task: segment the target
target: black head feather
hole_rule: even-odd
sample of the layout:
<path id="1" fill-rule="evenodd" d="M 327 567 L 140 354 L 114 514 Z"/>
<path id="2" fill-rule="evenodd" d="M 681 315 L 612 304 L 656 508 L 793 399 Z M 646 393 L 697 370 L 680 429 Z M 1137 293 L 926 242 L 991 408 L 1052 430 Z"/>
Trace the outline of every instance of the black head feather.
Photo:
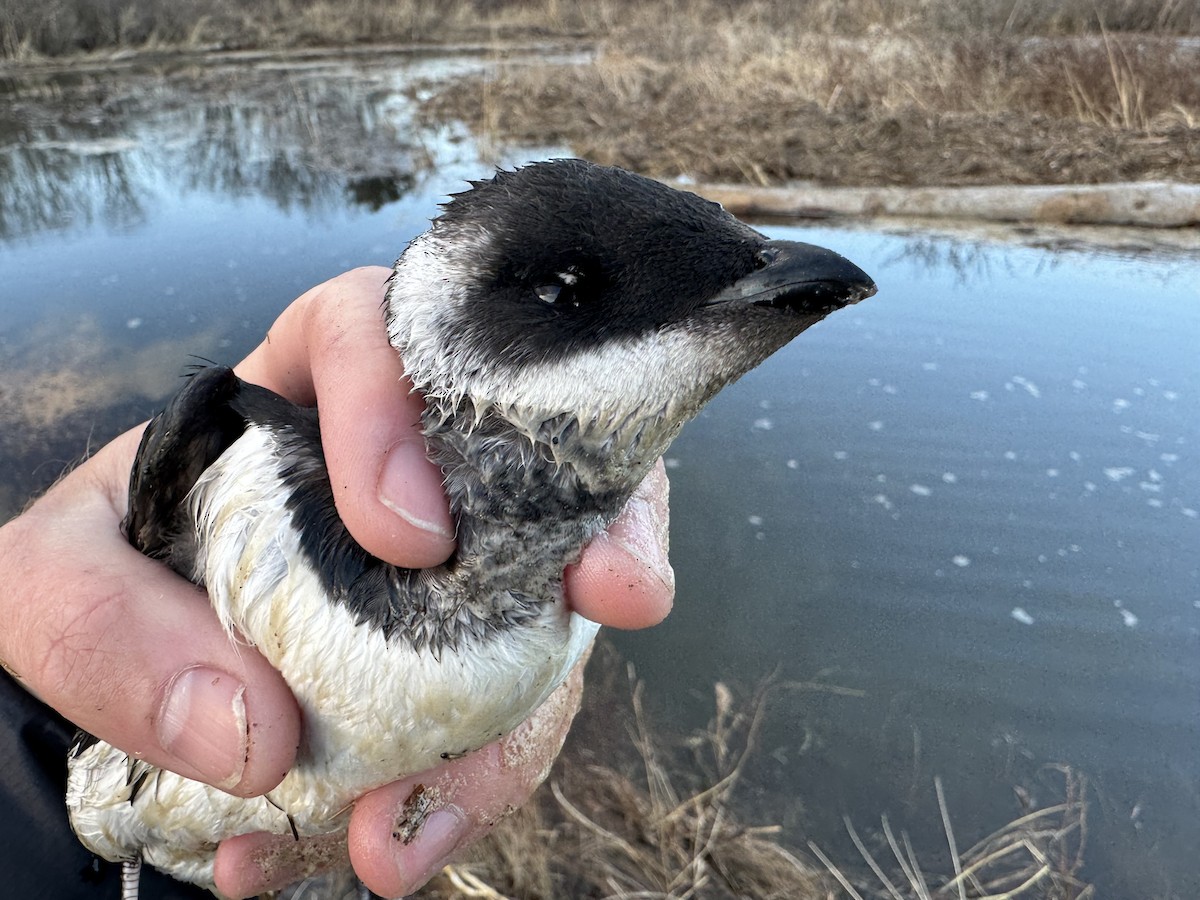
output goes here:
<path id="1" fill-rule="evenodd" d="M 434 225 L 434 232 L 459 241 L 478 235 L 472 245 L 478 292 L 488 301 L 464 327 L 462 338 L 484 354 L 498 353 L 513 361 L 546 360 L 589 349 L 621 336 L 640 334 L 681 320 L 724 287 L 756 269 L 756 255 L 767 239 L 710 201 L 620 169 L 595 165 L 576 158 L 530 164 L 513 171 L 500 171 L 489 181 L 471 182 L 472 189 L 453 196 Z"/>

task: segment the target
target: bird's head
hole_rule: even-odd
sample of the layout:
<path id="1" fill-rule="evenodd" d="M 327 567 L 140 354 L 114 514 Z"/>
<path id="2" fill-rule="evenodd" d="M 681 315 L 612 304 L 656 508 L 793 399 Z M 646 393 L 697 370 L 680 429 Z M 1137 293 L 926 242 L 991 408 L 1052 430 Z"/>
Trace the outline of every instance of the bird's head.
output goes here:
<path id="1" fill-rule="evenodd" d="M 443 417 L 462 416 L 461 428 L 476 428 L 491 415 L 513 426 L 545 460 L 576 467 L 589 488 L 632 486 L 706 400 L 828 313 L 873 294 L 876 286 L 862 270 L 834 252 L 808 244 L 770 240 L 709 201 L 626 171 L 564 158 L 501 172 L 453 197 L 430 230 L 414 240 L 397 263 L 387 300 L 389 334 L 416 386 Z"/>

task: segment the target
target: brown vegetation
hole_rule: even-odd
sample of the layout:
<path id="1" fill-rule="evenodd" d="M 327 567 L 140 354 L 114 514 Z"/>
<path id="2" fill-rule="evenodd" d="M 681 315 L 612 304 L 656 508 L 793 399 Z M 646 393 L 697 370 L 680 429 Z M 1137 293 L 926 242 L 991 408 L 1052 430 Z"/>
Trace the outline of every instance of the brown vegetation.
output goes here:
<path id="1" fill-rule="evenodd" d="M 504 143 L 563 143 L 582 156 L 659 176 L 768 184 L 792 181 L 866 185 L 1058 184 L 1134 180 L 1200 181 L 1200 47 L 1162 34 L 1118 34 L 1105 28 L 1068 36 L 1058 33 L 1068 20 L 1047 19 L 1036 37 L 1010 26 L 990 30 L 986 19 L 951 19 L 947 4 L 925 4 L 923 18 L 872 29 L 856 18 L 847 30 L 812 30 L 777 3 L 749 1 L 738 5 L 689 0 L 686 14 L 668 19 L 652 8 L 615 20 L 592 62 L 583 65 L 505 66 L 496 74 L 453 85 L 430 100 L 429 115 L 462 117 L 474 130 Z M 1038 4 L 1038 9 L 1063 9 L 1067 4 Z"/>
<path id="2" fill-rule="evenodd" d="M 745 703 L 720 683 L 715 688 L 715 714 L 708 728 L 670 747 L 648 721 L 637 685 L 625 716 L 614 716 L 610 700 L 601 711 L 589 703 L 556 770 L 532 803 L 503 822 L 464 863 L 446 869 L 420 896 L 445 900 L 467 897 L 534 900 L 569 897 L 795 900 L 830 900 L 837 897 L 889 900 L 1000 897 L 1028 900 L 1086 900 L 1093 890 L 1078 880 L 1086 834 L 1085 782 L 1069 770 L 1062 771 L 1062 802 L 1042 809 L 1024 809 L 1018 819 L 960 853 L 938 781 L 935 801 L 941 810 L 953 871 L 937 875 L 923 871 L 906 832 L 894 829 L 885 816 L 867 844 L 849 821 L 846 826 L 862 857 L 835 864 L 814 842 L 804 851 L 785 848 L 778 826 L 751 824 L 752 811 L 739 790 L 766 711 L 770 687 Z M 615 719 L 626 724 L 631 741 L 622 741 Z M 602 755 L 587 750 L 608 744 Z"/>
<path id="3" fill-rule="evenodd" d="M 919 0 L 811 0 L 802 4 L 753 0 L 639 2 L 634 0 L 381 0 L 259 0 L 245 4 L 229 0 L 0 0 L 0 55 L 56 55 L 109 48 L 179 45 L 237 48 L 287 47 L 379 42 L 445 40 L 513 33 L 604 38 L 627 31 L 631 18 L 639 22 L 685 20 L 711 28 L 724 16 L 768 22 L 797 32 L 854 35 L 896 31 L 936 33 L 1075 34 L 1109 31 L 1200 34 L 1200 3 L 1195 0 Z"/>

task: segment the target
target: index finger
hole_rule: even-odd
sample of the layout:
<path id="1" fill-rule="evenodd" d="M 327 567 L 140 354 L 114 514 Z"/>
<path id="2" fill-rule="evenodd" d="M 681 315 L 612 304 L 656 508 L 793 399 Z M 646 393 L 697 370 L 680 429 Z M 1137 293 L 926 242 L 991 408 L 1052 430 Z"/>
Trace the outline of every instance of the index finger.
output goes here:
<path id="1" fill-rule="evenodd" d="M 399 566 L 419 569 L 443 562 L 454 549 L 454 531 L 439 469 L 427 459 L 420 423 L 425 404 L 406 376 L 398 353 L 388 344 L 382 309 L 389 269 L 368 266 L 343 274 L 305 293 L 281 314 L 262 343 L 235 369 L 238 375 L 303 405 L 319 405 L 322 442 L 338 513 L 357 542 L 373 555 Z"/>

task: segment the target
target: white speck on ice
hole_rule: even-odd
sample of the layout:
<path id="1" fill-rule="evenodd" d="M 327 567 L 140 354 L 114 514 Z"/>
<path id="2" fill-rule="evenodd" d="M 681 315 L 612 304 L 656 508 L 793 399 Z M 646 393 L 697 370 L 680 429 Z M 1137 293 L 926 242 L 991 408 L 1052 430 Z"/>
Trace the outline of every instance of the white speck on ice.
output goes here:
<path id="1" fill-rule="evenodd" d="M 127 320 L 126 325 L 128 329 L 138 329 L 143 323 L 143 319 L 139 317 L 133 317 Z"/>
<path id="2" fill-rule="evenodd" d="M 836 460 L 846 460 L 849 455 L 847 451 L 842 450 L 838 450 L 833 453 L 833 458 Z"/>
<path id="3" fill-rule="evenodd" d="M 1181 510 L 1182 514 L 1188 517 L 1193 519 L 1200 518 L 1200 512 L 1193 508 L 1186 508 L 1186 507 Z"/>
<path id="4" fill-rule="evenodd" d="M 1028 625 L 1034 624 L 1035 620 L 1030 614 L 1020 607 L 1015 607 L 1011 612 L 1011 617 L 1021 624 Z"/>
<path id="5" fill-rule="evenodd" d="M 1162 500 L 1158 498 L 1149 498 L 1147 501 L 1147 505 L 1156 508 L 1162 508 L 1164 504 Z"/>
<path id="6" fill-rule="evenodd" d="M 1173 463 L 1179 461 L 1179 455 L 1172 453 L 1164 453 L 1160 455 L 1160 460 L 1167 463 Z"/>
<path id="7" fill-rule="evenodd" d="M 1135 614 L 1128 610 L 1122 608 L 1118 611 L 1121 613 L 1125 626 L 1131 628 L 1137 626 L 1139 620 Z"/>
<path id="8" fill-rule="evenodd" d="M 664 460 L 664 465 L 667 470 L 680 468 L 681 462 L 677 457 L 666 457 Z"/>
<path id="9" fill-rule="evenodd" d="M 910 490 L 914 495 L 926 497 L 932 495 L 932 489 L 924 485 L 918 484 L 910 484 Z"/>
<path id="10" fill-rule="evenodd" d="M 1093 482 L 1089 481 L 1085 481 L 1084 486 L 1085 490 L 1089 492 L 1093 492 L 1097 489 L 1097 485 Z"/>
<path id="11" fill-rule="evenodd" d="M 764 521 L 762 517 L 758 515 L 750 515 L 747 519 L 748 523 L 753 526 L 757 527 L 762 526 Z"/>
<path id="12" fill-rule="evenodd" d="M 888 384 L 883 387 L 883 392 L 890 395 L 894 395 L 897 393 L 897 389 L 894 385 Z"/>
<path id="13" fill-rule="evenodd" d="M 879 431 L 883 429 L 884 425 L 883 421 L 876 420 L 868 423 L 868 428 L 873 431 Z"/>
<path id="14" fill-rule="evenodd" d="M 981 401 L 985 401 L 989 399 L 989 393 L 985 390 L 978 390 L 970 393 L 970 399 Z"/>
<path id="15" fill-rule="evenodd" d="M 1006 460 L 1012 461 L 1017 459 L 1017 452 L 1010 450 L 1005 451 L 1003 455 Z"/>
<path id="16" fill-rule="evenodd" d="M 1131 402 L 1123 398 L 1118 398 L 1113 400 L 1113 411 L 1125 410 L 1131 406 Z"/>
<path id="17" fill-rule="evenodd" d="M 1048 468 L 1046 472 L 1047 477 L 1053 478 L 1058 477 L 1060 473 L 1057 468 Z"/>
<path id="18" fill-rule="evenodd" d="M 893 504 L 887 496 L 883 494 L 877 494 L 872 499 L 886 510 L 890 510 L 893 508 Z"/>
<path id="19" fill-rule="evenodd" d="M 882 383 L 880 379 L 876 378 L 870 378 L 867 382 L 869 386 L 875 387 L 879 387 Z"/>
<path id="20" fill-rule="evenodd" d="M 970 565 L 971 561 L 969 557 L 959 554 L 961 555 L 955 555 L 952 559 L 953 564 L 958 567 L 964 568 Z"/>
<path id="21" fill-rule="evenodd" d="M 925 362 L 921 364 L 924 371 L 937 371 L 940 365 L 936 362 Z"/>
<path id="22" fill-rule="evenodd" d="M 768 431 L 774 427 L 773 422 L 770 418 L 762 417 L 755 420 L 752 425 L 753 430 Z"/>
<path id="23" fill-rule="evenodd" d="M 1131 475 L 1136 471 L 1130 467 L 1108 467 L 1103 470 L 1107 478 L 1114 482 L 1118 482 Z"/>
<path id="24" fill-rule="evenodd" d="M 1079 379 L 1074 379 L 1071 384 L 1075 390 L 1082 390 L 1087 388 L 1087 383 Z"/>
<path id="25" fill-rule="evenodd" d="M 1032 382 L 1022 376 L 1012 376 L 1012 383 L 1019 385 L 1024 388 L 1029 395 L 1036 399 L 1041 397 L 1040 389 Z"/>
<path id="26" fill-rule="evenodd" d="M 942 476 L 942 480 L 944 483 L 951 484 L 957 483 L 958 479 L 956 474 L 951 472 L 945 472 Z"/>
<path id="27" fill-rule="evenodd" d="M 1162 395 L 1165 400 L 1172 401 L 1178 399 L 1178 393 L 1174 391 L 1164 391 Z"/>
<path id="28" fill-rule="evenodd" d="M 788 459 L 786 462 L 787 468 L 794 470 L 799 468 L 799 464 L 798 460 L 794 459 Z"/>
<path id="29" fill-rule="evenodd" d="M 1071 460 L 1077 462 L 1081 461 L 1082 458 L 1080 453 L 1077 451 L 1071 450 L 1068 455 Z"/>

